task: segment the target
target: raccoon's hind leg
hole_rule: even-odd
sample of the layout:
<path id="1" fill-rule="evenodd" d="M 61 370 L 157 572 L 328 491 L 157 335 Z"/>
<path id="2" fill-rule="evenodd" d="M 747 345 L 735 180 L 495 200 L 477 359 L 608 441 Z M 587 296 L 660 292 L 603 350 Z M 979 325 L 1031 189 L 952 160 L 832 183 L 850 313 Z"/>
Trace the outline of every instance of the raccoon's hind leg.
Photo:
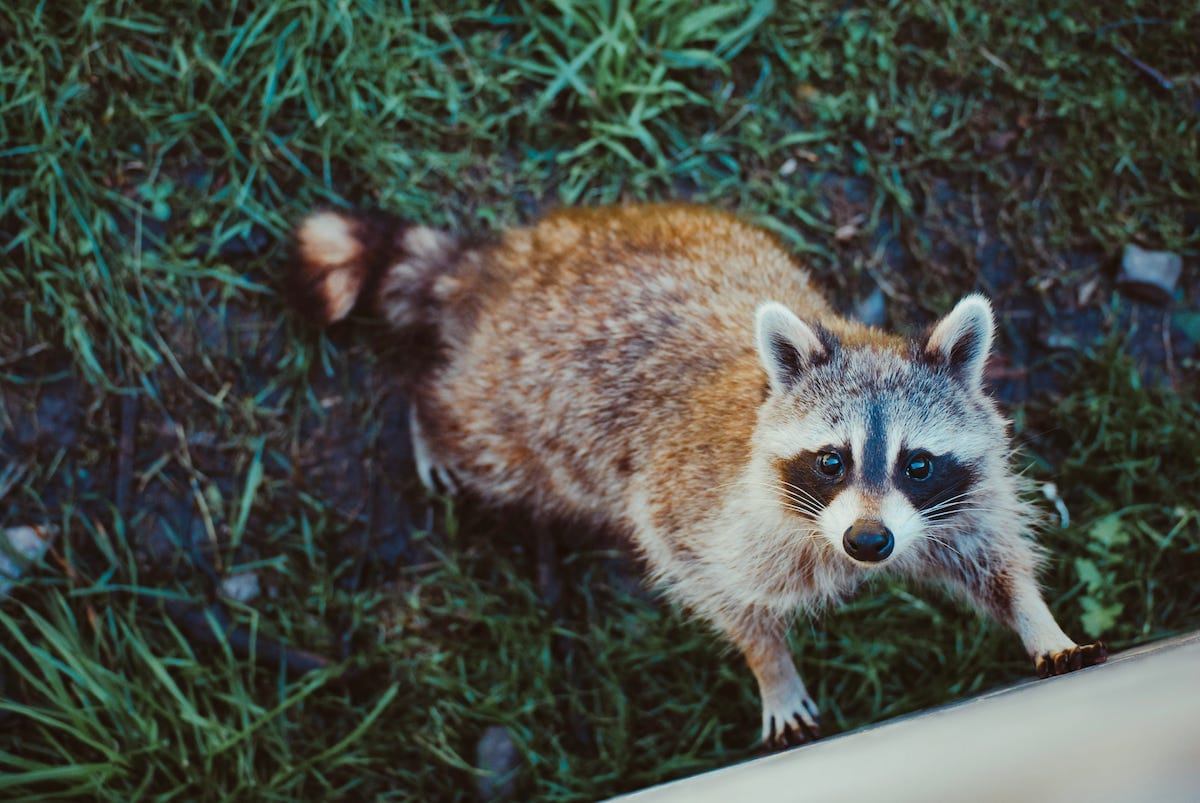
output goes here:
<path id="1" fill-rule="evenodd" d="M 453 295 L 465 291 L 457 271 L 462 251 L 457 241 L 448 235 L 427 227 L 407 224 L 384 213 L 325 211 L 314 213 L 302 221 L 295 234 L 296 261 L 291 274 L 290 293 L 293 305 L 320 324 L 329 325 L 346 317 L 355 307 L 365 307 L 383 316 L 393 328 L 430 335 L 425 344 L 435 347 L 442 339 L 446 307 L 453 304 Z M 449 471 L 438 464 L 422 433 L 415 401 L 410 408 L 411 438 L 419 476 L 431 493 L 439 490 L 434 481 L 440 482 L 442 490 L 453 494 L 457 487 Z"/>
<path id="2" fill-rule="evenodd" d="M 422 433 L 417 408 L 414 403 L 409 410 L 409 426 L 411 435 L 414 459 L 419 478 L 428 492 L 434 494 L 440 491 L 453 495 L 457 493 L 458 487 L 451 472 L 436 462 Z"/>
<path id="3" fill-rule="evenodd" d="M 742 651 L 758 683 L 762 705 L 762 742 L 770 749 L 784 749 L 821 738 L 820 719 L 817 705 L 808 692 L 796 669 L 786 642 L 786 630 L 777 619 L 765 613 L 748 612 L 742 616 L 718 624 Z"/>

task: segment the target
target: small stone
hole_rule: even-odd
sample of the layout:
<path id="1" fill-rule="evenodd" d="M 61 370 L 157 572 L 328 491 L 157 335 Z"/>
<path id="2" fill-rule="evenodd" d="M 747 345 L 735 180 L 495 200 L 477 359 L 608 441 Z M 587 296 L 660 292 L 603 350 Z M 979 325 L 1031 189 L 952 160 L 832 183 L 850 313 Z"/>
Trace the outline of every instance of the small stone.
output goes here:
<path id="1" fill-rule="evenodd" d="M 986 156 L 992 156 L 1000 154 L 1008 150 L 1013 143 L 1019 136 L 1019 132 L 1010 130 L 994 132 L 988 136 L 982 144 L 981 153 Z"/>
<path id="2" fill-rule="evenodd" d="M 1081 284 L 1077 292 L 1077 304 L 1081 307 L 1087 306 L 1095 296 L 1097 290 L 1100 284 L 1100 276 L 1095 276 Z"/>
<path id="3" fill-rule="evenodd" d="M 477 745 L 477 767 L 487 774 L 478 778 L 477 787 L 480 799 L 487 801 L 506 798 L 512 794 L 516 772 L 519 766 L 520 757 L 516 746 L 505 727 L 493 725 L 485 729 Z"/>
<path id="4" fill-rule="evenodd" d="M 241 603 L 249 602 L 260 595 L 260 587 L 258 575 L 254 572 L 244 572 L 227 576 L 221 583 L 220 592 L 223 597 Z"/>
<path id="5" fill-rule="evenodd" d="M 14 583 L 25 571 L 28 567 L 42 558 L 54 540 L 57 530 L 51 527 L 27 526 L 20 526 L 5 529 L 0 534 L 0 598 L 7 596 Z"/>
<path id="6" fill-rule="evenodd" d="M 1180 255 L 1171 252 L 1149 251 L 1132 244 L 1125 246 L 1120 272 L 1117 277 L 1117 287 L 1125 294 L 1135 299 L 1159 305 L 1165 305 L 1170 301 L 1182 271 L 1182 259 Z"/>
<path id="7" fill-rule="evenodd" d="M 876 287 L 868 296 L 857 304 L 854 311 L 854 316 L 865 325 L 875 327 L 881 327 L 886 321 L 886 308 L 885 297 L 881 289 Z"/>
<path id="8" fill-rule="evenodd" d="M 845 223 L 836 228 L 834 236 L 836 241 L 841 242 L 847 242 L 855 238 L 861 232 L 861 226 L 866 220 L 866 215 L 858 214 Z"/>

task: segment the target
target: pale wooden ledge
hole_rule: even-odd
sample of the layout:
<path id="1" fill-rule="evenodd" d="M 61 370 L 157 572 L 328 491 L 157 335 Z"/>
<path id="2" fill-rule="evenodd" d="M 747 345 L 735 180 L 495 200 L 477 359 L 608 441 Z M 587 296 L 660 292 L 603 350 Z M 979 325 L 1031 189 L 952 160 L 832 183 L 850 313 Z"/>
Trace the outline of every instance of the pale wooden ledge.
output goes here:
<path id="1" fill-rule="evenodd" d="M 1030 680 L 975 698 L 848 733 L 811 745 L 652 788 L 618 799 L 640 803 L 745 803 L 797 801 L 870 801 L 874 803 L 901 801 L 1087 801 L 1093 803 L 1108 801 L 1200 801 L 1200 631 L 1111 656 L 1106 664 L 1047 680 Z"/>

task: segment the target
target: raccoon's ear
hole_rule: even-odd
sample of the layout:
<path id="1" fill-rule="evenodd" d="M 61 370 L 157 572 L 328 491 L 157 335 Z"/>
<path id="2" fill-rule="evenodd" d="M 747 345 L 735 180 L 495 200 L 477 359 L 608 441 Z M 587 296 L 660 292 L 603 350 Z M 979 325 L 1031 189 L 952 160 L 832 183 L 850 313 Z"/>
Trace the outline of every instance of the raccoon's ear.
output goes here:
<path id="1" fill-rule="evenodd" d="M 991 305 L 985 297 L 979 294 L 972 294 L 962 299 L 953 310 L 937 323 L 927 338 L 923 349 L 925 357 L 936 366 L 943 367 L 973 389 L 982 387 L 984 370 L 993 339 L 994 327 Z"/>
<path id="2" fill-rule="evenodd" d="M 759 305 L 756 312 L 756 331 L 757 345 L 760 361 L 767 372 L 772 391 L 783 392 L 793 386 L 807 370 L 828 360 L 834 346 L 833 336 L 823 329 L 810 327 L 786 307 L 776 302 L 766 302 Z"/>

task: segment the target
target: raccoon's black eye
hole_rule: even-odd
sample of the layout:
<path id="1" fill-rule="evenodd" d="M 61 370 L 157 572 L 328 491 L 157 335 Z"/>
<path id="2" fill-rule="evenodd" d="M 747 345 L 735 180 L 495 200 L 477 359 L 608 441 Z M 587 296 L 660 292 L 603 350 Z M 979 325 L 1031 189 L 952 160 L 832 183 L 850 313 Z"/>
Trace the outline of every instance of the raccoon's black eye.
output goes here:
<path id="1" fill-rule="evenodd" d="M 817 455 L 816 462 L 816 467 L 819 472 L 829 478 L 837 478 L 843 475 L 845 470 L 844 461 L 839 453 L 832 451 L 826 451 Z"/>
<path id="2" fill-rule="evenodd" d="M 931 456 L 926 453 L 918 453 L 910 457 L 905 469 L 905 473 L 908 478 L 917 481 L 925 481 L 931 476 L 933 469 L 933 462 Z"/>

